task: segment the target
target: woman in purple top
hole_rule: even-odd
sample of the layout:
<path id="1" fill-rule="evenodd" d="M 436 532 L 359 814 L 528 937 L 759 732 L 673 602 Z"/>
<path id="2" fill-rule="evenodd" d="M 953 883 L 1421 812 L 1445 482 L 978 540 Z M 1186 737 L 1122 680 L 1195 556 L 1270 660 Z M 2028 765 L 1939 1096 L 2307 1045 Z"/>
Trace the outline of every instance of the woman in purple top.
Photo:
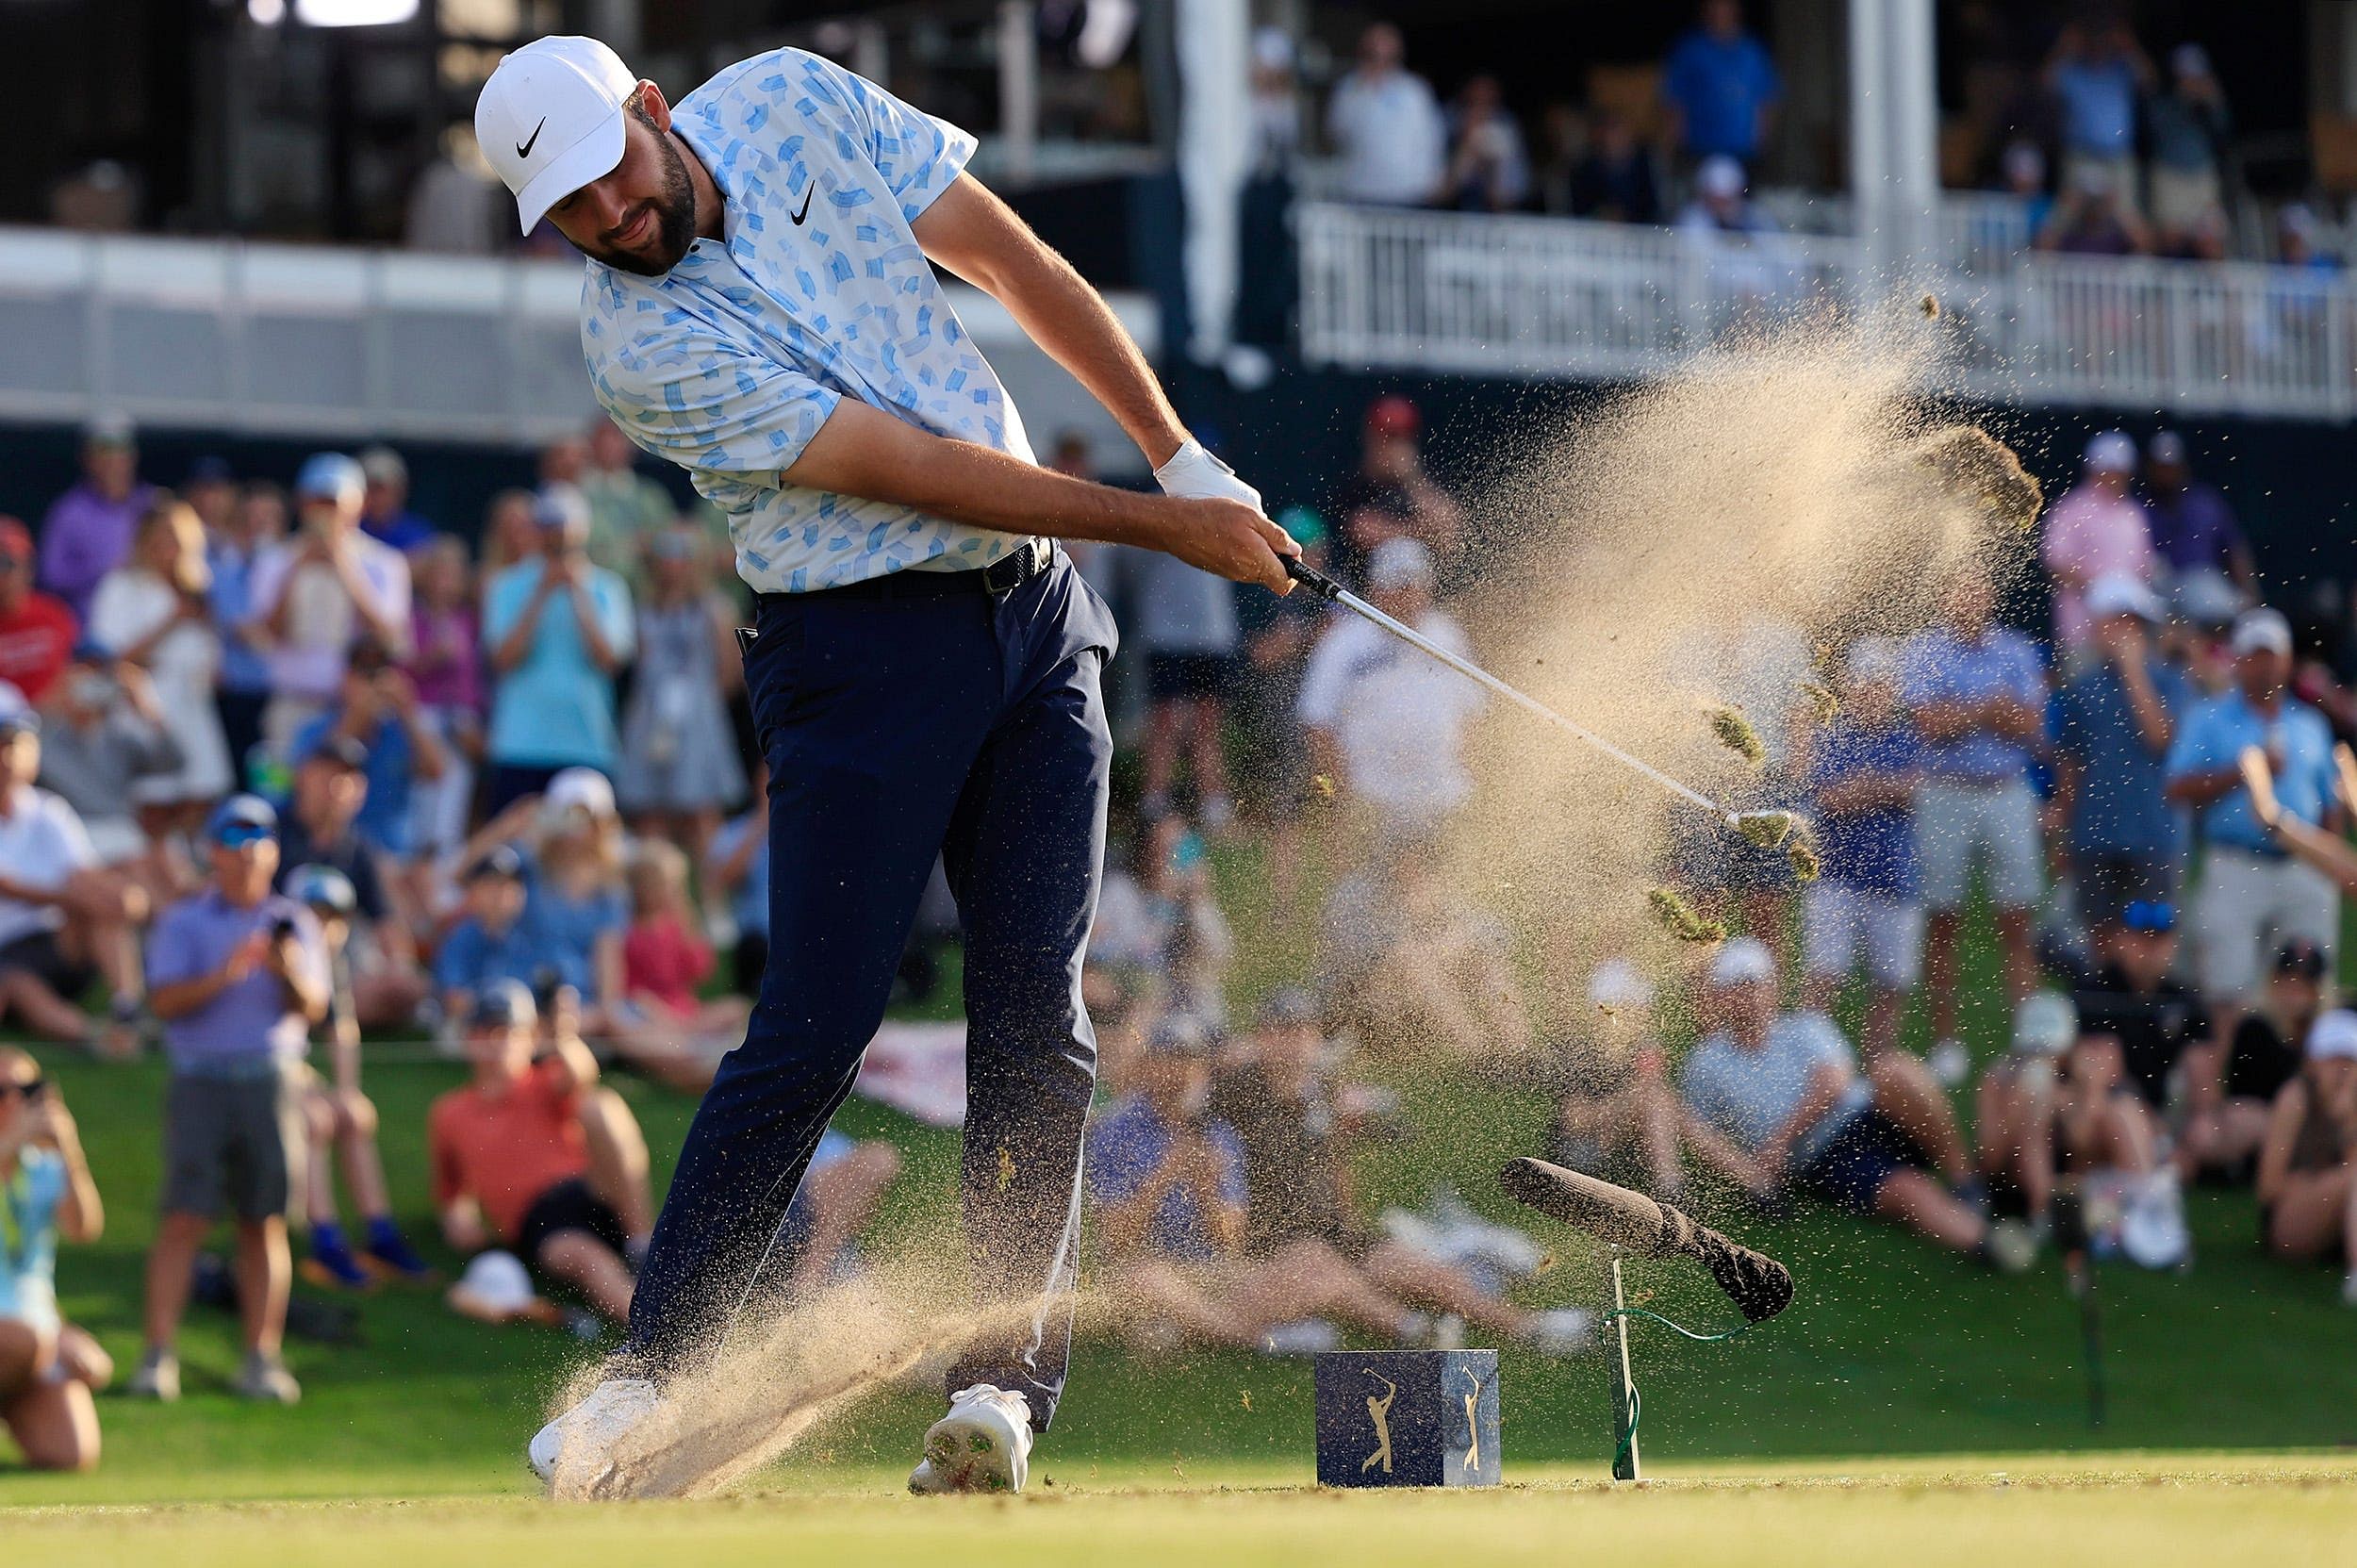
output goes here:
<path id="1" fill-rule="evenodd" d="M 436 535 L 415 557 L 412 614 L 412 656 L 406 668 L 416 690 L 422 716 L 443 744 L 447 766 L 438 779 L 420 784 L 413 793 L 410 841 L 422 867 L 464 843 L 482 745 L 483 677 L 479 622 L 471 567 L 465 543 L 453 535 Z"/>

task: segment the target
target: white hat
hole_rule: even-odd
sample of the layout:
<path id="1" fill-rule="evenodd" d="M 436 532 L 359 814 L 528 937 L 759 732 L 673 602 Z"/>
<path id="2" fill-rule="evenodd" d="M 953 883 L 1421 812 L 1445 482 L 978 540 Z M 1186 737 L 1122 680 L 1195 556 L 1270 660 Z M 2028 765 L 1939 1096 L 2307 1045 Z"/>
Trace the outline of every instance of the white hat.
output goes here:
<path id="1" fill-rule="evenodd" d="M 600 818 L 615 816 L 617 809 L 613 786 L 604 774 L 587 767 L 572 767 L 559 770 L 551 778 L 544 795 L 544 806 L 553 816 L 576 805 Z"/>
<path id="2" fill-rule="evenodd" d="M 2183 437 L 2173 430 L 2163 430 L 2156 433 L 2148 443 L 2147 455 L 2150 461 L 2156 464 L 2174 465 L 2184 464 L 2186 460 L 2186 449 Z"/>
<path id="3" fill-rule="evenodd" d="M 2085 449 L 2084 465 L 2090 472 L 2132 473 L 2137 467 L 2137 453 L 2134 441 L 2124 434 L 2116 430 L 2102 433 L 2091 438 Z"/>
<path id="4" fill-rule="evenodd" d="M 1724 154 L 1715 154 L 1703 160 L 1696 170 L 1695 179 L 1696 187 L 1705 196 L 1724 199 L 1739 196 L 1745 188 L 1745 175 L 1741 164 L 1735 158 Z"/>
<path id="5" fill-rule="evenodd" d="M 1655 1000 L 1655 988 L 1633 962 L 1625 958 L 1614 958 L 1600 964 L 1591 975 L 1587 990 L 1588 999 L 1594 1006 L 1610 1008 L 1649 1006 Z"/>
<path id="6" fill-rule="evenodd" d="M 1433 582 L 1434 569 L 1430 553 L 1422 543 L 1411 539 L 1396 538 L 1379 544 L 1368 558 L 1367 579 L 1370 586 L 1376 589 L 1392 589 L 1418 586 L 1428 586 Z"/>
<path id="7" fill-rule="evenodd" d="M 510 1252 L 492 1249 L 479 1254 L 470 1261 L 456 1286 L 484 1310 L 495 1315 L 513 1315 L 530 1306 L 536 1295 L 526 1266 Z"/>
<path id="8" fill-rule="evenodd" d="M 2014 1011 L 2012 1048 L 2020 1054 L 2039 1056 L 2056 1056 L 2069 1049 L 2077 1038 L 2079 1023 L 2078 1011 L 2070 999 L 2058 991 L 2036 991 L 2023 998 Z"/>
<path id="9" fill-rule="evenodd" d="M 521 230 L 528 234 L 551 206 L 618 167 L 627 142 L 623 105 L 636 88 L 636 79 L 612 49 L 595 39 L 551 35 L 504 56 L 482 90 L 475 110 L 475 133 L 483 154 L 516 196 Z"/>
<path id="10" fill-rule="evenodd" d="M 2121 615 L 2133 615 L 2150 623 L 2157 624 L 2165 619 L 2164 607 L 2157 594 L 2143 581 L 2124 573 L 2110 573 L 2097 578 L 2088 587 L 2085 607 L 2091 619 L 2103 619 Z"/>
<path id="11" fill-rule="evenodd" d="M 1707 970 L 1706 979 L 1712 989 L 1723 990 L 1749 983 L 1772 982 L 1775 974 L 1774 960 L 1767 947 L 1755 938 L 1741 936 L 1726 942 L 1714 957 Z"/>
<path id="12" fill-rule="evenodd" d="M 2256 652 L 2263 651 L 2287 655 L 2292 652 L 2291 629 L 2285 617 L 2279 611 L 2264 606 L 2244 612 L 2234 622 L 2230 644 L 2232 652 L 2238 657 Z"/>
<path id="13" fill-rule="evenodd" d="M 2321 1014 L 2312 1027 L 2305 1043 L 2306 1055 L 2311 1059 L 2357 1058 L 2357 1013 L 2347 1009 L 2335 1009 Z"/>

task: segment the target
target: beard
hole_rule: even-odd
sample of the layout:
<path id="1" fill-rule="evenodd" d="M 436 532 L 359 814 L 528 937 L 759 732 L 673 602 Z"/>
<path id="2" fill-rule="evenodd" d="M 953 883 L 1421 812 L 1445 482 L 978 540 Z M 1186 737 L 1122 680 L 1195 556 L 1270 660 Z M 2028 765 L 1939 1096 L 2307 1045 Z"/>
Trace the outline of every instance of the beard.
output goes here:
<path id="1" fill-rule="evenodd" d="M 615 269 L 643 276 L 662 276 L 682 259 L 694 239 L 695 210 L 694 192 L 682 153 L 668 133 L 656 131 L 656 148 L 661 170 L 659 189 L 650 202 L 655 220 L 655 231 L 646 249 L 628 251 L 604 245 L 586 251 L 591 258 Z"/>

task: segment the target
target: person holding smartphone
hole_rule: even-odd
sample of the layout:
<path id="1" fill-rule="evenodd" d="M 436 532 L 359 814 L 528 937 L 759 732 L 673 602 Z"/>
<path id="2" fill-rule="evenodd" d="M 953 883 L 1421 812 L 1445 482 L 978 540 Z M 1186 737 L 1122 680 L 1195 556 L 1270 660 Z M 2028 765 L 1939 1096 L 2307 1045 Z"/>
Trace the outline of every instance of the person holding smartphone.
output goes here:
<path id="1" fill-rule="evenodd" d="M 100 1454 L 100 1428 L 92 1393 L 112 1379 L 112 1362 L 91 1336 L 59 1316 L 54 1282 L 56 1248 L 59 1237 L 80 1245 L 96 1241 L 103 1227 L 103 1206 L 62 1096 L 26 1051 L 0 1047 L 0 1417 L 32 1469 L 83 1471 L 95 1467 Z"/>

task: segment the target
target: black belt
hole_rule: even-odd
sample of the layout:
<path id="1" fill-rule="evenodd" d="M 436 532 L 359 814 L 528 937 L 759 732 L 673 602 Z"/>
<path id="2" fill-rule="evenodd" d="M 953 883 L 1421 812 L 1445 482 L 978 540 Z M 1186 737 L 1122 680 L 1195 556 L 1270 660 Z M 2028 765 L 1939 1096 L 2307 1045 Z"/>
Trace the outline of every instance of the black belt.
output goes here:
<path id="1" fill-rule="evenodd" d="M 785 597 L 800 599 L 877 600 L 937 599 L 981 593 L 1001 598 L 1047 571 L 1054 562 L 1055 549 L 1052 540 L 1035 536 L 1021 542 L 1014 551 L 985 568 L 953 571 L 903 569 L 855 582 Z"/>

